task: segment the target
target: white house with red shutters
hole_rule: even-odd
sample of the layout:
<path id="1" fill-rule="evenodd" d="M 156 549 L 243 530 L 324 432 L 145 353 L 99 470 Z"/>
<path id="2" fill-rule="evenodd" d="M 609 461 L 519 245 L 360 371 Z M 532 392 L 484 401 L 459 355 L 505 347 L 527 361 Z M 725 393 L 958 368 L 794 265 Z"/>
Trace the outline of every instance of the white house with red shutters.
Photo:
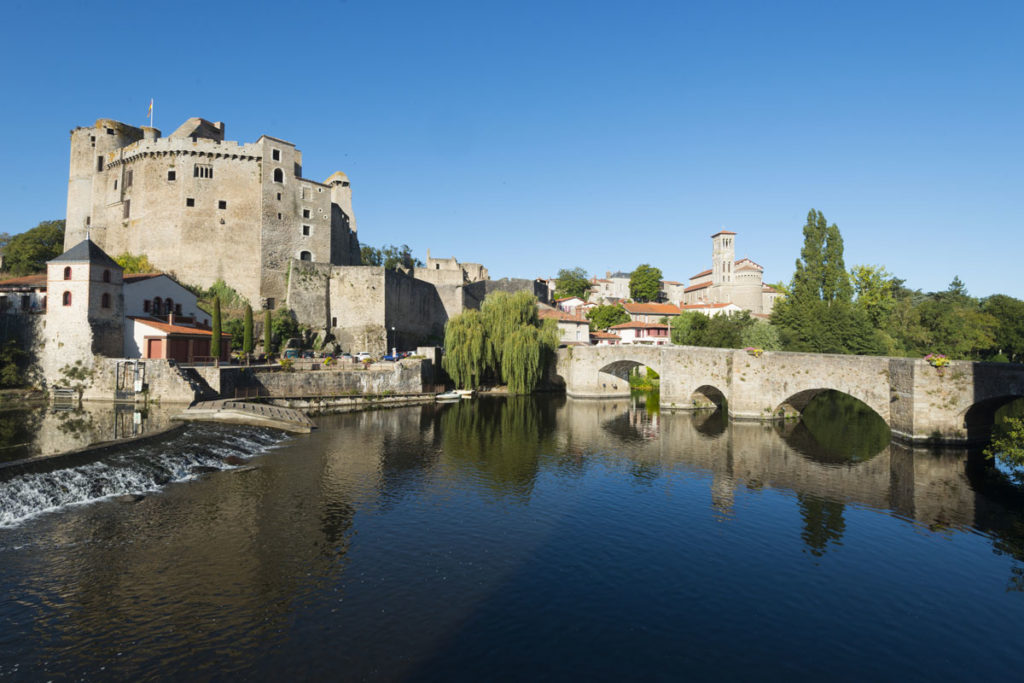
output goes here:
<path id="1" fill-rule="evenodd" d="M 669 326 L 666 324 L 632 321 L 610 327 L 608 331 L 618 336 L 621 344 L 641 344 L 666 345 L 670 343 Z"/>

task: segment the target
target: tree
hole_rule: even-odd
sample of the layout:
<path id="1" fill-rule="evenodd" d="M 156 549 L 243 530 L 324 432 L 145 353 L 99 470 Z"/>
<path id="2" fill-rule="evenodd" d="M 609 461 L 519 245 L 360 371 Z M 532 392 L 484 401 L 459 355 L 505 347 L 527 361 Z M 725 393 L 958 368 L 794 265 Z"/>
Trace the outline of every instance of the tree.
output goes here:
<path id="1" fill-rule="evenodd" d="M 211 356 L 219 359 L 221 355 L 221 343 L 222 325 L 221 318 L 220 301 L 219 297 L 215 297 L 213 302 L 212 323 L 212 334 L 210 350 Z"/>
<path id="2" fill-rule="evenodd" d="M 246 304 L 244 313 L 243 324 L 243 340 L 242 349 L 244 353 L 248 355 L 252 353 L 254 347 L 253 338 L 253 312 L 250 305 Z"/>
<path id="3" fill-rule="evenodd" d="M 992 355 L 1002 354 L 1011 362 L 1024 362 L 1024 301 L 1004 295 L 998 294 L 986 298 L 981 305 L 982 312 L 991 316 L 998 322 L 994 333 L 995 343 L 992 349 Z"/>
<path id="4" fill-rule="evenodd" d="M 272 352 L 271 343 L 272 345 L 272 336 L 271 313 L 269 309 L 264 309 L 263 322 L 263 332 L 264 348 L 263 352 L 269 357 Z"/>
<path id="5" fill-rule="evenodd" d="M 886 346 L 872 325 L 866 311 L 855 308 L 852 302 L 853 289 L 843 261 L 843 243 L 839 229 L 835 224 L 829 225 L 821 212 L 811 209 L 804 227 L 804 244 L 797 262 L 787 297 L 777 302 L 773 311 L 772 322 L 778 326 L 784 347 L 789 350 L 828 353 L 880 354 L 885 352 Z"/>
<path id="6" fill-rule="evenodd" d="M 385 245 L 381 250 L 368 245 L 361 246 L 361 265 L 368 266 L 381 266 L 390 270 L 395 270 L 399 267 L 407 268 L 420 267 L 424 265 L 422 261 L 413 257 L 409 246 L 404 244 L 399 247 L 392 245 Z"/>
<path id="7" fill-rule="evenodd" d="M 538 321 L 536 309 L 536 298 L 525 292 L 494 292 L 485 299 L 480 311 L 467 311 L 449 320 L 445 329 L 445 356 L 441 364 L 460 388 L 471 387 L 483 382 L 486 376 L 506 382 L 511 393 L 529 393 L 536 387 L 553 358 L 559 337 L 557 326 L 554 320 Z"/>
<path id="8" fill-rule="evenodd" d="M 740 336 L 740 348 L 753 347 L 768 351 L 781 350 L 782 346 L 781 338 L 779 334 L 778 328 L 763 320 L 754 320 L 751 324 L 742 330 Z"/>
<path id="9" fill-rule="evenodd" d="M 3 251 L 3 270 L 13 276 L 28 275 L 45 271 L 46 262 L 60 255 L 63 251 L 65 220 L 42 221 L 34 228 L 10 238 Z"/>
<path id="10" fill-rule="evenodd" d="M 677 345 L 700 346 L 704 331 L 708 324 L 709 320 L 708 316 L 696 311 L 684 311 L 670 321 L 670 338 L 672 343 Z"/>
<path id="11" fill-rule="evenodd" d="M 230 347 L 232 351 L 241 350 L 243 343 L 244 326 L 243 319 L 227 317 L 223 321 L 223 331 L 231 336 Z"/>
<path id="12" fill-rule="evenodd" d="M 148 258 L 145 254 L 137 255 L 133 255 L 128 252 L 124 252 L 113 259 L 122 267 L 124 274 L 145 273 L 151 273 L 156 271 L 156 268 L 149 262 Z"/>
<path id="13" fill-rule="evenodd" d="M 278 347 L 282 349 L 289 339 L 300 336 L 301 331 L 294 314 L 290 309 L 284 308 L 280 308 L 274 316 L 271 325 L 273 336 L 278 339 Z"/>
<path id="14" fill-rule="evenodd" d="M 876 329 L 884 329 L 887 325 L 891 314 L 896 305 L 894 277 L 883 266 L 865 265 L 855 265 L 850 270 L 850 276 L 856 296 L 856 304 L 868 317 Z"/>
<path id="15" fill-rule="evenodd" d="M 591 308 L 586 314 L 592 328 L 598 330 L 606 330 L 614 325 L 630 321 L 630 316 L 621 305 L 602 305 Z"/>
<path id="16" fill-rule="evenodd" d="M 631 298 L 639 302 L 646 302 L 658 299 L 661 289 L 662 271 L 647 264 L 641 264 L 631 274 L 629 286 Z"/>
<path id="17" fill-rule="evenodd" d="M 999 426 L 988 447 L 983 451 L 985 456 L 990 459 L 996 459 L 1010 470 L 1012 478 L 1018 482 L 1024 481 L 1024 419 L 1010 416 Z"/>
<path id="18" fill-rule="evenodd" d="M 580 267 L 570 269 L 559 269 L 556 283 L 555 298 L 577 297 L 585 301 L 592 286 L 587 277 L 586 271 Z"/>

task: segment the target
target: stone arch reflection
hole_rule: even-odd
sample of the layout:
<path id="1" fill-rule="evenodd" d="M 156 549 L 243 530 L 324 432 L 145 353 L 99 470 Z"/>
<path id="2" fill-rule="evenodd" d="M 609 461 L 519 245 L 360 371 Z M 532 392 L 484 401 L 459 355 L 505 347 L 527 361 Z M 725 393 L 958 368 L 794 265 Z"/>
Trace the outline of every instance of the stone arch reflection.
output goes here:
<path id="1" fill-rule="evenodd" d="M 833 390 L 815 390 L 812 396 L 810 391 L 795 395 L 796 401 L 801 407 L 799 420 L 788 420 L 777 427 L 788 445 L 802 455 L 814 461 L 832 465 L 853 464 L 869 460 L 884 450 L 891 440 L 891 432 L 887 423 L 870 406 L 847 394 Z"/>
<path id="2" fill-rule="evenodd" d="M 1024 417 L 1024 397 L 1017 395 L 1007 395 L 977 402 L 965 411 L 963 415 L 963 423 L 969 441 L 977 443 L 985 441 L 991 437 L 994 427 L 1001 421 L 1004 416 Z"/>
<path id="3" fill-rule="evenodd" d="M 725 409 L 727 402 L 725 395 L 720 389 L 711 385 L 703 385 L 694 390 L 690 397 L 693 407 L 697 409 Z"/>

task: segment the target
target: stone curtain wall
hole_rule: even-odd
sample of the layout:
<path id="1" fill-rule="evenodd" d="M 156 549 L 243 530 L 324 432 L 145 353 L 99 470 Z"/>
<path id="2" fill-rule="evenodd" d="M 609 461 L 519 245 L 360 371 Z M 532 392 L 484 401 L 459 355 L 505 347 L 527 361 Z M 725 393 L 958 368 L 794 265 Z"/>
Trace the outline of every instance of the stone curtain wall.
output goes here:
<path id="1" fill-rule="evenodd" d="M 260 394 L 278 397 L 324 397 L 354 394 L 397 394 L 420 393 L 424 388 L 424 375 L 429 369 L 429 364 L 421 360 L 408 359 L 395 363 L 377 363 L 365 368 L 358 366 L 329 368 L 289 372 L 275 369 L 241 368 L 229 367 L 204 369 L 203 376 L 211 386 L 219 390 L 222 398 L 233 398 L 237 392 L 258 390 Z M 216 373 L 218 377 L 210 377 L 211 373 Z"/>

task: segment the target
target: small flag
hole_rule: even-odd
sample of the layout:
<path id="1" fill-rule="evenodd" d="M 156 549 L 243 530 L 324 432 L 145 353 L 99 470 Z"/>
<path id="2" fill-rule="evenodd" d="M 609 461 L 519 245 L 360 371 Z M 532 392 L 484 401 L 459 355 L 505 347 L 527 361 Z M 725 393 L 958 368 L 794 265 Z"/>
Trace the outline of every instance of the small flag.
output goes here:
<path id="1" fill-rule="evenodd" d="M 148 109 L 147 115 L 147 119 L 152 117 L 153 109 L 153 99 L 151 99 Z"/>

